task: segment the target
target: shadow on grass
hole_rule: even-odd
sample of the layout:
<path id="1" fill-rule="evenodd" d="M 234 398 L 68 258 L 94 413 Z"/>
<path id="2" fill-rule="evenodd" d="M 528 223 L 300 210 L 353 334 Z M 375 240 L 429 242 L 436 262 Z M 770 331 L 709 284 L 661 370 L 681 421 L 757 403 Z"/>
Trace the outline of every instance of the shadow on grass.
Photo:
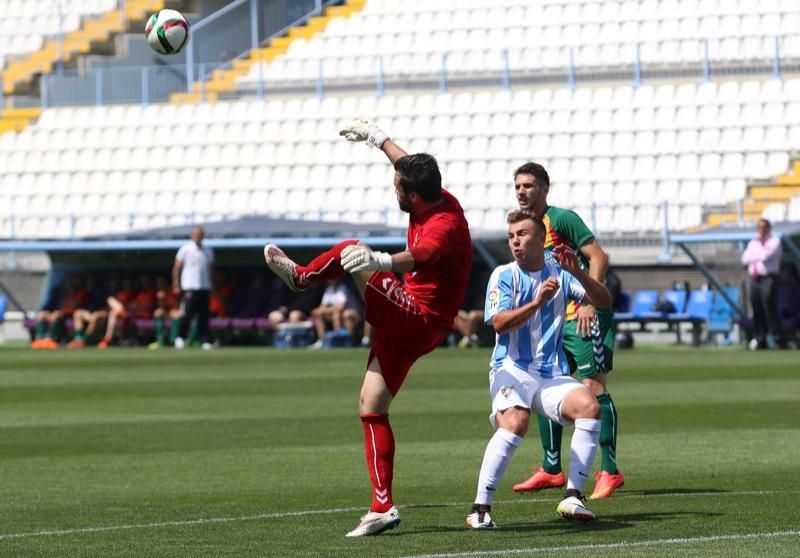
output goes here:
<path id="1" fill-rule="evenodd" d="M 633 527 L 641 530 L 642 524 L 659 522 L 664 520 L 695 516 L 707 517 L 711 515 L 724 515 L 720 513 L 714 514 L 703 512 L 677 511 L 679 512 L 643 512 L 637 513 L 603 514 L 596 521 L 589 523 L 573 522 L 560 519 L 554 519 L 543 522 L 533 523 L 529 522 L 509 523 L 501 527 L 506 531 L 535 531 L 539 533 L 551 531 L 555 534 L 567 532 L 582 531 L 611 531 Z"/>
<path id="2" fill-rule="evenodd" d="M 673 495 L 713 494 L 721 494 L 730 492 L 731 491 L 715 488 L 663 488 L 665 489 L 642 490 L 636 490 L 626 491 L 619 494 L 620 497 L 631 496 L 638 496 Z"/>
<path id="3" fill-rule="evenodd" d="M 519 533 L 529 532 L 538 536 L 545 534 L 555 536 L 577 532 L 604 532 L 630 528 L 642 529 L 643 524 L 658 522 L 668 519 L 696 516 L 707 518 L 711 516 L 721 516 L 721 513 L 713 514 L 706 512 L 686 512 L 661 512 L 618 514 L 601 515 L 597 521 L 589 523 L 573 522 L 560 519 L 552 519 L 545 521 L 539 521 L 504 523 L 495 531 L 491 531 L 499 534 L 512 532 Z M 465 532 L 470 531 L 460 522 L 458 525 L 431 525 L 423 528 L 402 530 L 386 532 L 381 536 L 404 536 L 431 533 L 446 533 Z"/>

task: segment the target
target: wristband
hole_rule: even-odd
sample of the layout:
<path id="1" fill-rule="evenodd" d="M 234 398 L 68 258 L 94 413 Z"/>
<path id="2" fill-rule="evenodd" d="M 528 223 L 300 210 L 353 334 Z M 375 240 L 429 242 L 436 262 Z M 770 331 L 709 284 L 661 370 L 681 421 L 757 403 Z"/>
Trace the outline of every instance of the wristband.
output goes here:
<path id="1" fill-rule="evenodd" d="M 389 139 L 389 136 L 379 128 L 375 126 L 371 126 L 369 130 L 367 141 L 367 145 L 370 147 L 381 148 L 383 143 Z"/>
<path id="2" fill-rule="evenodd" d="M 392 271 L 392 255 L 388 253 L 384 252 L 373 252 L 373 256 L 379 265 L 378 270 L 384 272 L 388 272 Z"/>

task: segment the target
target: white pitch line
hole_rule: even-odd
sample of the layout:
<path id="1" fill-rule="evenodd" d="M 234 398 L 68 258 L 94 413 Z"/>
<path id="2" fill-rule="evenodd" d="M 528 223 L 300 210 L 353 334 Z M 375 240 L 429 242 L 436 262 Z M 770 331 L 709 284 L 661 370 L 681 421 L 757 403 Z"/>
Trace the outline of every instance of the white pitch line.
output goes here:
<path id="1" fill-rule="evenodd" d="M 694 492 L 683 492 L 652 494 L 616 494 L 614 498 L 628 499 L 637 498 L 653 498 L 665 496 L 673 498 L 678 497 L 696 497 L 701 496 L 705 497 L 712 496 L 740 496 L 763 495 L 769 495 L 785 493 L 798 493 L 800 490 L 777 491 L 769 490 L 755 490 L 751 491 L 722 492 L 716 491 Z"/>
<path id="2" fill-rule="evenodd" d="M 737 540 L 745 540 L 790 537 L 800 537 L 800 531 L 779 531 L 772 532 L 740 534 L 664 539 L 645 541 L 579 545 L 501 549 L 490 551 L 484 551 L 415 555 L 409 555 L 401 558 L 459 558 L 497 556 L 504 556 L 514 554 L 533 554 L 571 551 L 621 549 L 670 545 L 677 545 Z"/>
<path id="3" fill-rule="evenodd" d="M 364 510 L 362 506 L 358 508 L 345 508 L 321 510 L 307 510 L 303 511 L 270 513 L 247 516 L 210 518 L 189 520 L 180 520 L 150 523 L 107 526 L 54 530 L 48 530 L 20 533 L 0 534 L 0 540 L 4 540 L 31 537 L 56 536 L 139 529 L 148 529 L 178 526 L 188 526 L 258 520 L 273 519 L 321 514 L 353 513 Z"/>
<path id="4" fill-rule="evenodd" d="M 323 514 L 356 513 L 364 510 L 363 506 L 356 508 L 345 508 L 267 513 L 247 516 L 204 518 L 135 524 L 130 524 L 64 529 L 45 530 L 19 533 L 0 534 L 0 540 L 5 540 L 34 537 L 58 536 L 142 529 L 152 529 L 177 526 L 187 526 L 287 518 Z M 708 492 L 645 494 L 618 494 L 614 498 L 649 498 L 736 496 L 783 494 L 800 492 L 800 490 L 776 491 Z M 521 497 L 516 499 L 495 502 L 500 505 L 543 504 L 553 504 L 558 499 L 528 499 Z M 469 503 L 461 502 L 453 503 L 437 503 L 409 504 L 402 506 L 407 508 L 444 507 L 468 507 Z"/>

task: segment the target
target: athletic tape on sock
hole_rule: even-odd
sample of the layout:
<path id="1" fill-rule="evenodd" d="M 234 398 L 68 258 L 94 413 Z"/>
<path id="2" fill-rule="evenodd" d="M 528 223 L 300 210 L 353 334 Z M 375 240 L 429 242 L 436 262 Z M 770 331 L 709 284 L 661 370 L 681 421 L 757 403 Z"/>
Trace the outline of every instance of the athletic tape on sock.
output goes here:
<path id="1" fill-rule="evenodd" d="M 502 428 L 498 428 L 497 432 L 500 437 L 513 446 L 518 447 L 522 442 L 523 438 L 510 431 L 506 430 Z"/>
<path id="2" fill-rule="evenodd" d="M 601 421 L 598 419 L 590 419 L 580 418 L 575 420 L 574 424 L 576 429 L 586 430 L 592 432 L 600 432 L 601 428 Z"/>

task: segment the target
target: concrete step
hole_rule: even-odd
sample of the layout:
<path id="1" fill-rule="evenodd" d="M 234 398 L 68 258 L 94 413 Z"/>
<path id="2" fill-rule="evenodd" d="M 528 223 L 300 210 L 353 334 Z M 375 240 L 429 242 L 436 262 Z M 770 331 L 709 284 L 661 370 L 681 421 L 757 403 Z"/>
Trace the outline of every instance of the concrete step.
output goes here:
<path id="1" fill-rule="evenodd" d="M 754 200 L 774 202 L 779 201 L 787 201 L 793 197 L 800 195 L 800 186 L 791 186 L 770 185 L 766 186 L 752 186 L 749 190 L 750 195 Z"/>

